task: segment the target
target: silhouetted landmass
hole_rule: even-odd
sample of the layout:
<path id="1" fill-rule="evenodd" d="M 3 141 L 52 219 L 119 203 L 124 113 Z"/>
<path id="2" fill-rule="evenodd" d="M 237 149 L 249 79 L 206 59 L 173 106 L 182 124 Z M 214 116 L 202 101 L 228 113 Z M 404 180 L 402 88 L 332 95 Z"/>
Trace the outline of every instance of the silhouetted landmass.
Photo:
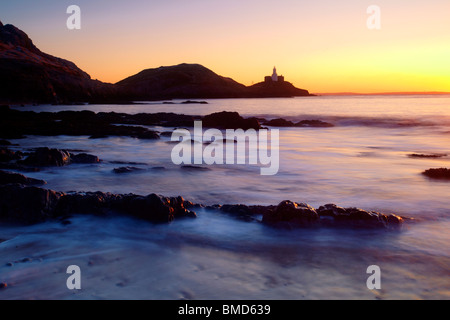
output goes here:
<path id="1" fill-rule="evenodd" d="M 130 93 L 132 97 L 138 100 L 150 100 L 208 98 L 235 98 L 245 96 L 247 88 L 243 85 L 231 79 L 220 76 L 208 69 L 198 64 L 182 64 L 175 66 L 163 67 L 145 70 L 137 74 L 118 82 L 117 85 L 125 91 Z"/>
<path id="2" fill-rule="evenodd" d="M 104 83 L 100 81 L 91 79 L 89 75 L 71 62 L 42 52 L 35 46 L 27 34 L 10 24 L 4 26 L 0 21 L 0 102 L 8 104 L 15 103 L 50 103 L 54 104 L 91 103 L 106 103 L 129 104 L 133 101 L 152 100 L 185 99 L 272 97 L 282 97 L 305 96 L 309 95 L 308 91 L 295 88 L 292 84 L 287 82 L 270 84 L 264 83 L 247 87 L 231 79 L 217 75 L 212 71 L 198 64 L 183 64 L 146 70 L 125 79 L 115 84 Z M 196 101 L 187 101 L 183 104 L 198 103 L 205 103 Z"/>
<path id="3" fill-rule="evenodd" d="M 80 69 L 72 62 L 49 55 L 40 51 L 25 33 L 12 25 L 3 26 L 0 22 L 0 101 L 7 103 L 65 103 L 102 100 L 118 100 L 114 86 L 94 80 L 86 73 Z"/>

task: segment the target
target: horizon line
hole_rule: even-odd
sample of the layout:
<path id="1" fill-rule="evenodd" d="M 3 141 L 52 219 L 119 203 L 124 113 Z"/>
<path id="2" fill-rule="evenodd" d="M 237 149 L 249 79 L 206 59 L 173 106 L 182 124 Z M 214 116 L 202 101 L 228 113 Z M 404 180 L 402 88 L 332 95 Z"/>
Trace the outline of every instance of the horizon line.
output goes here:
<path id="1" fill-rule="evenodd" d="M 381 92 L 367 93 L 349 92 L 345 92 L 323 93 L 310 93 L 312 94 L 320 96 L 362 96 L 381 95 L 434 95 L 450 95 L 450 92 L 446 92 L 432 91 L 426 92 L 428 91 L 422 92 L 406 91 L 404 92 Z"/>

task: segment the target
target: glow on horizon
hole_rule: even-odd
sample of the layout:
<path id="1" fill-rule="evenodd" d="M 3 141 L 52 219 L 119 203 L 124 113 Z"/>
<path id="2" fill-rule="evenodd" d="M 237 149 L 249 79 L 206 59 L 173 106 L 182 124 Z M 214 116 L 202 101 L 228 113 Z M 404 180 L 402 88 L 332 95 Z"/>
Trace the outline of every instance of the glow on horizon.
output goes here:
<path id="1" fill-rule="evenodd" d="M 52 1 L 18 0 L 0 4 L 0 21 L 15 25 L 27 33 L 42 51 L 74 62 L 95 79 L 115 83 L 144 69 L 183 63 L 199 63 L 219 74 L 233 79 L 246 85 L 262 81 L 265 75 L 270 75 L 274 64 L 286 80 L 313 93 L 338 92 L 399 92 L 450 91 L 450 43 L 448 39 L 450 32 L 450 2 L 446 0 L 421 0 L 375 1 L 347 0 L 338 2 L 329 0 L 308 1 L 290 0 L 271 1 L 265 0 L 229 1 L 197 0 L 180 0 L 154 1 L 134 0 L 114 2 L 104 0 Z M 72 4 L 80 5 L 82 12 L 82 30 L 72 32 L 66 28 L 66 8 Z M 377 4 L 381 9 L 381 30 L 369 30 L 366 25 L 368 5 Z"/>

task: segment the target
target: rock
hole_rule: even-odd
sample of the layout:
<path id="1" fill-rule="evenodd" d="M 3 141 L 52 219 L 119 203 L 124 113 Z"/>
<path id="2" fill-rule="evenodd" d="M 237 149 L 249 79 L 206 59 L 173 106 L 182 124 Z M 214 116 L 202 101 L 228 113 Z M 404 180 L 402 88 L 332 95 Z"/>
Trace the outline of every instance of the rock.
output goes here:
<path id="1" fill-rule="evenodd" d="M 264 124 L 269 126 L 278 127 L 293 127 L 294 125 L 294 123 L 290 121 L 284 120 L 286 119 L 278 118 L 280 119 L 275 119 L 265 122 Z"/>
<path id="2" fill-rule="evenodd" d="M 33 185 L 42 185 L 46 184 L 46 182 L 42 180 L 35 179 L 26 177 L 25 176 L 21 174 L 8 172 L 1 170 L 0 171 L 0 185 L 11 184 Z"/>
<path id="3" fill-rule="evenodd" d="M 220 207 L 220 211 L 226 213 L 235 217 L 241 220 L 248 221 L 248 222 L 256 220 L 255 219 L 254 214 L 251 208 L 245 205 L 239 204 L 241 205 L 224 205 Z"/>
<path id="4" fill-rule="evenodd" d="M 68 152 L 56 149 L 52 149 L 46 147 L 42 148 L 39 148 L 26 159 L 21 163 L 28 165 L 41 167 L 52 166 L 62 166 L 66 165 L 70 163 L 70 155 Z"/>
<path id="5" fill-rule="evenodd" d="M 268 225 L 277 226 L 297 227 L 310 226 L 315 224 L 319 221 L 319 217 L 315 209 L 308 205 L 303 203 L 297 203 L 290 201 L 282 201 L 273 212 L 269 212 L 263 215 L 263 223 Z"/>
<path id="6" fill-rule="evenodd" d="M 304 120 L 295 124 L 296 127 L 316 127 L 321 128 L 334 127 L 334 125 L 330 123 L 325 122 L 320 120 Z"/>
<path id="7" fill-rule="evenodd" d="M 317 212 L 321 218 L 324 217 L 334 217 L 332 218 L 342 215 L 348 215 L 347 211 L 345 209 L 334 204 L 327 204 L 323 206 L 322 206 L 317 209 Z"/>
<path id="8" fill-rule="evenodd" d="M 141 168 L 126 166 L 128 167 L 122 167 L 113 169 L 113 172 L 117 174 L 131 173 L 132 172 L 140 171 L 145 170 Z"/>
<path id="9" fill-rule="evenodd" d="M 409 154 L 408 157 L 413 158 L 441 158 L 446 157 L 449 155 L 445 154 Z"/>
<path id="10" fill-rule="evenodd" d="M 372 211 L 367 211 L 357 208 L 345 208 L 339 207 L 333 204 L 329 204 L 319 207 L 317 210 L 321 220 L 321 224 L 325 226 L 340 227 L 376 228 L 399 228 L 403 223 L 404 219 L 394 214 L 388 215 Z"/>
<path id="11" fill-rule="evenodd" d="M 172 137 L 173 133 L 174 132 L 163 132 L 159 135 L 162 137 Z"/>
<path id="12" fill-rule="evenodd" d="M 439 168 L 437 169 L 429 169 L 422 173 L 424 175 L 428 177 L 433 179 L 450 180 L 450 169 L 446 168 Z"/>
<path id="13" fill-rule="evenodd" d="M 0 146 L 8 146 L 12 145 L 10 141 L 9 143 L 9 141 L 0 139 Z"/>
<path id="14" fill-rule="evenodd" d="M 88 138 L 92 140 L 99 139 L 103 139 L 108 138 L 108 135 L 104 134 L 96 134 L 92 135 Z"/>
<path id="15" fill-rule="evenodd" d="M 54 218 L 55 209 L 62 194 L 57 192 L 35 187 L 27 187 L 20 185 L 6 185 L 4 186 L 0 186 L 0 219 L 5 221 L 18 222 L 26 224 L 33 224 L 45 221 Z"/>
<path id="16" fill-rule="evenodd" d="M 405 220 L 401 217 L 394 214 L 391 214 L 387 216 L 388 227 L 393 228 L 400 228 L 402 225 L 404 221 Z"/>
<path id="17" fill-rule="evenodd" d="M 221 112 L 215 113 L 203 117 L 203 126 L 205 127 L 223 129 L 244 129 L 242 130 L 253 129 L 257 130 L 261 129 L 261 126 L 256 118 L 245 119 L 238 114 L 240 113 L 234 112 L 230 112 L 225 111 Z"/>
<path id="18" fill-rule="evenodd" d="M 145 197 L 133 195 L 126 195 L 113 201 L 111 209 L 118 212 L 123 212 L 131 216 L 141 219 L 153 222 L 161 222 L 165 223 L 173 221 L 176 218 L 189 217 L 193 218 L 197 216 L 195 213 L 188 210 L 184 207 L 184 200 L 182 197 L 174 198 L 169 198 L 154 194 L 152 194 Z"/>
<path id="19" fill-rule="evenodd" d="M 20 154 L 6 148 L 0 148 L 0 162 L 2 162 L 4 163 L 12 161 L 21 159 L 21 155 Z"/>
<path id="20" fill-rule="evenodd" d="M 208 102 L 204 101 L 198 101 L 186 100 L 188 101 L 184 101 L 180 104 L 208 104 Z"/>
<path id="21" fill-rule="evenodd" d="M 148 130 L 147 131 L 142 133 L 138 135 L 137 134 L 137 138 L 147 140 L 153 140 L 160 139 L 160 137 L 158 133 L 154 131 Z"/>
<path id="22" fill-rule="evenodd" d="M 180 167 L 182 168 L 180 169 L 187 171 L 207 171 L 212 170 L 206 167 L 197 166 L 189 165 L 184 165 Z"/>
<path id="23" fill-rule="evenodd" d="M 70 160 L 72 163 L 87 164 L 91 164 L 100 163 L 100 159 L 97 156 L 84 153 L 80 153 L 82 154 L 75 154 L 77 155 L 70 154 Z"/>

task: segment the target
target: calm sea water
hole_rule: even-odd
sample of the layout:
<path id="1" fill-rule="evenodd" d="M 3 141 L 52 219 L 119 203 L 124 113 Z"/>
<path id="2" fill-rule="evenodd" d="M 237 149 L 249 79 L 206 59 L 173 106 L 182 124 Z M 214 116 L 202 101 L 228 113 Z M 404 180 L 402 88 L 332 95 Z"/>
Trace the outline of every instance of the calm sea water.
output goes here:
<path id="1" fill-rule="evenodd" d="M 149 112 L 171 112 L 199 115 L 220 111 L 236 111 L 245 116 L 281 117 L 295 121 L 317 119 L 331 122 L 337 126 L 330 128 L 280 128 L 280 170 L 276 176 L 260 176 L 259 166 L 241 165 L 215 165 L 201 171 L 186 171 L 173 164 L 170 157 L 173 146 L 169 138 L 153 141 L 114 137 L 90 141 L 87 137 L 30 137 L 25 140 L 16 140 L 20 150 L 41 146 L 82 151 L 97 155 L 104 161 L 98 165 L 73 165 L 62 168 L 50 168 L 27 175 L 48 181 L 48 188 L 60 191 L 96 191 L 144 194 L 157 193 L 169 196 L 181 195 L 191 201 L 206 204 L 276 204 L 283 200 L 306 202 L 316 207 L 329 203 L 403 215 L 417 218 L 401 232 L 395 233 L 344 230 L 276 231 L 256 224 L 240 222 L 211 212 L 200 212 L 197 221 L 176 222 L 169 226 L 156 226 L 125 220 L 100 221 L 96 218 L 75 218 L 72 226 L 64 227 L 48 224 L 20 230 L 1 227 L 11 239 L 0 244 L 0 256 L 5 260 L 17 243 L 32 246 L 36 255 L 44 257 L 34 271 L 48 267 L 61 268 L 61 261 L 86 264 L 96 257 L 101 260 L 99 269 L 89 272 L 90 282 L 97 285 L 98 290 L 86 290 L 79 298 L 180 298 L 217 299 L 248 298 L 262 299 L 357 298 L 450 298 L 450 234 L 450 182 L 429 180 L 420 173 L 429 168 L 450 167 L 450 156 L 436 159 L 420 159 L 407 157 L 412 153 L 429 153 L 450 154 L 450 96 L 390 96 L 386 97 L 320 97 L 285 99 L 251 99 L 209 100 L 207 105 L 165 105 L 158 103 L 135 105 L 55 106 L 22 107 L 18 109 L 42 111 L 79 110 L 132 113 Z M 56 289 L 57 280 L 50 280 L 49 290 L 34 295 L 30 283 L 42 281 L 32 276 L 27 284 L 19 279 L 17 288 L 9 290 L 19 296 L 69 298 L 73 297 L 63 289 Z M 366 267 L 377 263 L 386 273 L 383 290 L 375 293 L 365 287 Z M 108 281 L 99 281 L 102 273 L 111 272 L 115 282 L 125 282 L 122 291 L 112 290 Z M 145 170 L 123 175 L 113 174 L 113 169 L 128 164 Z M 135 263 L 168 277 L 157 280 L 155 275 L 144 275 Z M 49 244 L 48 239 L 60 239 L 60 247 Z M 127 274 L 129 263 L 133 264 L 136 275 Z M 12 277 L 12 271 L 2 266 L 6 278 Z M 155 266 L 151 257 L 159 257 L 161 264 Z M 150 284 L 157 284 L 159 289 L 149 289 Z M 139 276 L 147 279 L 139 286 Z M 160 131 L 170 131 L 170 128 L 154 128 Z M 184 269 L 172 261 L 184 264 Z M 31 271 L 22 265 L 24 272 Z"/>

